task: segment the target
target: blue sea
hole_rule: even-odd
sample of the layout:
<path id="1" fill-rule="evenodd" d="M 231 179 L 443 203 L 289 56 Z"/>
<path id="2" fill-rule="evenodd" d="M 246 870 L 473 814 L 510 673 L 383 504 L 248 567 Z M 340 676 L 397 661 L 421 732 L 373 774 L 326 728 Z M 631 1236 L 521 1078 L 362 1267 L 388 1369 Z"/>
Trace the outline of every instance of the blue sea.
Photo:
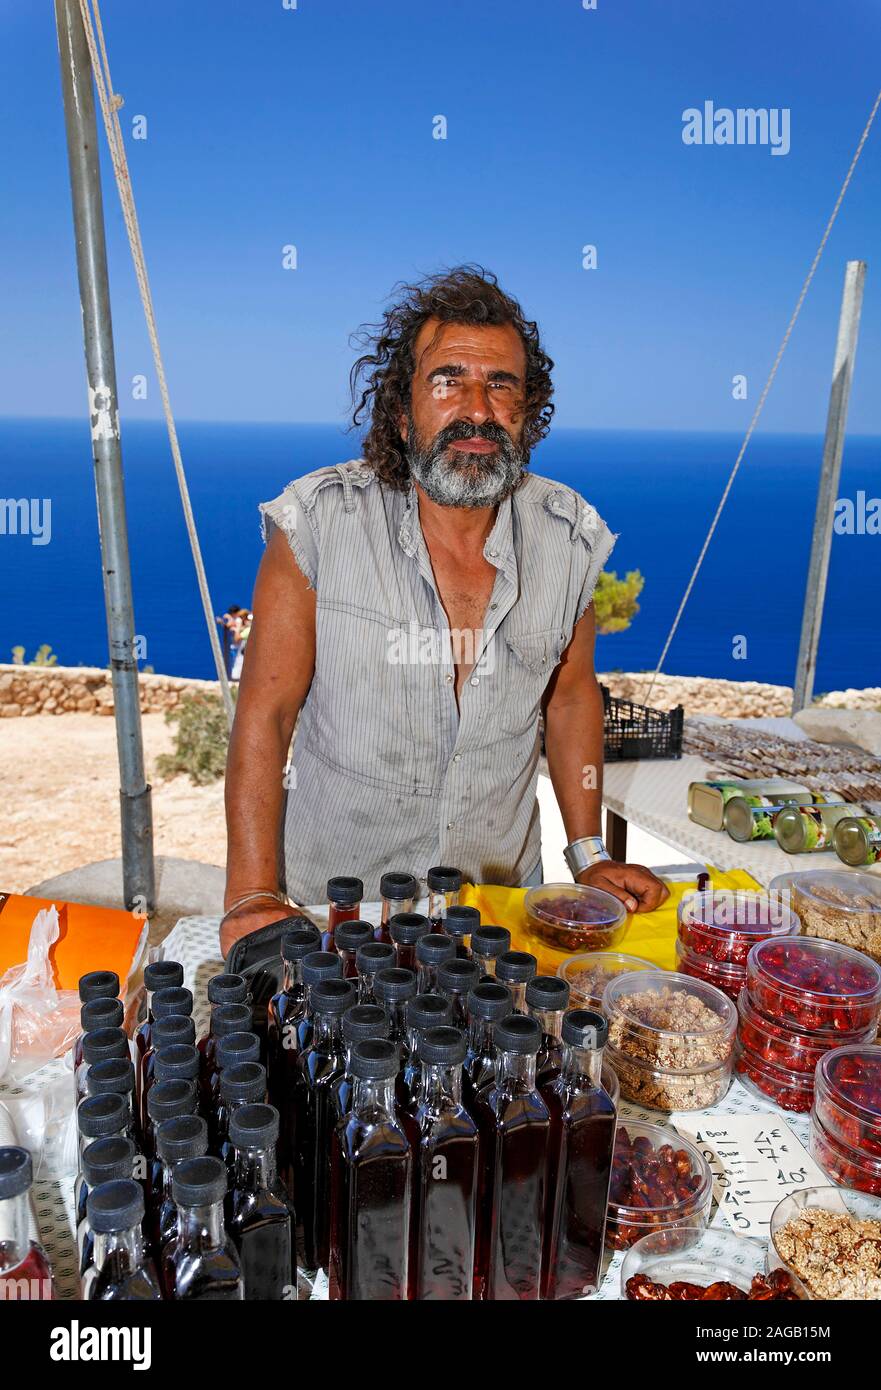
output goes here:
<path id="1" fill-rule="evenodd" d="M 769 434 L 754 437 L 665 664 L 667 672 L 789 684 L 793 679 L 823 439 Z M 536 452 L 533 469 L 579 489 L 619 535 L 609 568 L 641 571 L 646 581 L 638 614 L 627 632 L 598 638 L 599 670 L 653 670 L 740 442 L 739 435 L 582 430 L 556 428 Z M 0 534 L 0 660 L 10 660 L 13 645 L 24 645 L 29 659 L 40 644 L 50 644 L 60 664 L 106 666 L 108 659 L 90 442 L 86 420 L 0 420 L 0 494 L 6 498 L 52 498 L 52 542 L 35 546 L 29 536 Z M 275 496 L 292 477 L 358 455 L 357 440 L 333 425 L 183 424 L 178 427 L 215 610 L 248 604 L 262 549 L 256 503 Z M 147 640 L 144 662 L 158 672 L 210 678 L 213 667 L 163 424 L 123 423 L 123 447 L 137 632 Z M 881 683 L 881 642 L 878 619 L 881 536 L 836 533 L 833 543 L 815 692 Z M 839 496 L 881 498 L 881 438 L 854 437 L 847 440 Z"/>

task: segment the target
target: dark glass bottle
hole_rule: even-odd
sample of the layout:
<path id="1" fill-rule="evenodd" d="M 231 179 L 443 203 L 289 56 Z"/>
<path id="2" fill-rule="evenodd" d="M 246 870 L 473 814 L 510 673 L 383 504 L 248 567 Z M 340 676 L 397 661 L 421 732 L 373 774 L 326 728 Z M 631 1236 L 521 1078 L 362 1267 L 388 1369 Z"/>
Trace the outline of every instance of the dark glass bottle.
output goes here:
<path id="1" fill-rule="evenodd" d="M 111 1058 L 129 1059 L 129 1043 L 124 1031 L 118 1027 L 100 1027 L 86 1034 L 82 1040 L 82 1063 L 76 1083 L 75 1104 L 87 1095 L 86 1078 L 89 1068 L 97 1062 Z"/>
<path id="2" fill-rule="evenodd" d="M 386 1010 L 377 1005 L 355 1004 L 347 1009 L 342 1018 L 342 1036 L 344 1051 L 344 1070 L 330 1085 L 330 1111 L 329 1124 L 331 1128 L 350 1110 L 354 1082 L 351 1070 L 351 1060 L 352 1048 L 356 1042 L 371 1039 L 384 1039 L 388 1037 L 390 1024 Z M 331 1158 L 328 1151 L 328 1165 Z"/>
<path id="3" fill-rule="evenodd" d="M 146 1251 L 142 1227 L 144 1215 L 144 1195 L 141 1185 L 132 1179 L 119 1179 L 101 1184 L 90 1192 L 87 1205 L 88 1223 L 94 1234 L 93 1262 L 84 1274 L 81 1291 L 84 1301 L 160 1301 L 162 1296 L 155 1266 Z"/>
<path id="4" fill-rule="evenodd" d="M 463 1099 L 470 1112 L 474 1115 L 473 1104 L 477 1091 L 495 1080 L 496 1048 L 494 1038 L 495 1025 L 513 1011 L 513 999 L 507 986 L 491 981 L 483 981 L 474 987 L 467 998 L 468 1026 L 467 1048 L 463 1071 Z"/>
<path id="5" fill-rule="evenodd" d="M 479 968 L 474 962 L 460 957 L 455 957 L 437 967 L 438 991 L 450 1000 L 452 1007 L 452 1025 L 465 1029 L 467 1025 L 467 997 L 470 992 L 479 982 Z"/>
<path id="6" fill-rule="evenodd" d="M 395 1042 L 380 1039 L 357 1042 L 352 1049 L 352 1067 L 355 1083 L 351 1112 L 335 1127 L 332 1139 L 331 1216 L 331 1254 L 329 1272 L 329 1297 L 333 1300 L 364 1301 L 402 1301 L 408 1299 L 409 1239 L 413 1159 L 411 1142 L 394 1100 L 394 1084 L 400 1060 Z"/>
<path id="7" fill-rule="evenodd" d="M 295 1114 L 294 1189 L 292 1195 L 301 1231 L 302 1264 L 306 1270 L 326 1269 L 328 1256 L 328 1205 L 326 1157 L 330 1135 L 332 1085 L 346 1070 L 342 1034 L 342 1016 L 358 999 L 354 982 L 331 978 L 312 986 L 311 997 L 314 1013 L 314 1029 L 311 1043 L 300 1056 L 295 1091 Z"/>
<path id="8" fill-rule="evenodd" d="M 396 952 L 396 966 L 416 972 L 416 946 L 421 937 L 429 935 L 429 923 L 426 916 L 413 912 L 400 912 L 390 917 L 388 924 L 389 933 Z"/>
<path id="9" fill-rule="evenodd" d="M 154 995 L 165 988 L 179 988 L 183 986 L 184 972 L 181 963 L 170 961 L 155 961 L 145 966 L 143 979 L 145 992 L 142 1011 L 139 1015 L 139 1023 L 134 1034 L 134 1057 L 136 1072 L 136 1103 L 140 1114 L 141 1098 L 141 1067 L 143 1056 L 150 1049 L 152 1023 L 155 1016 L 153 1007 Z"/>
<path id="10" fill-rule="evenodd" d="M 493 1083 L 477 1092 L 473 1106 L 482 1142 L 478 1198 L 478 1226 L 475 1259 L 474 1298 L 486 1301 L 534 1301 L 540 1298 L 543 1235 L 547 1181 L 547 1151 L 550 1127 L 549 1111 L 535 1087 L 535 1061 L 541 1041 L 541 1028 L 535 1020 L 514 1012 L 495 1025 L 496 1073 Z"/>
<path id="11" fill-rule="evenodd" d="M 601 1013 L 575 1008 L 565 1014 L 562 1026 L 563 1053 L 561 1070 L 543 1086 L 541 1093 L 552 1120 L 548 1148 L 548 1176 L 541 1297 L 547 1300 L 577 1299 L 599 1287 L 609 1186 L 615 1140 L 616 1112 L 614 1103 L 601 1084 L 604 1047 L 609 1025 Z"/>
<path id="12" fill-rule="evenodd" d="M 446 996 L 435 993 L 416 994 L 405 1006 L 405 1048 L 401 1069 L 396 1080 L 396 1095 L 402 1109 L 409 1112 L 415 1110 L 422 1077 L 422 1066 L 418 1051 L 419 1036 L 427 1029 L 449 1025 L 452 1019 L 452 1004 Z"/>
<path id="13" fill-rule="evenodd" d="M 279 1301 L 296 1296 L 296 1268 L 293 1206 L 277 1176 L 276 1147 L 279 1131 L 278 1111 L 272 1106 L 263 1104 L 241 1106 L 230 1118 L 230 1138 L 235 1150 L 234 1182 L 226 1198 L 227 1230 L 239 1253 L 246 1300 Z"/>
<path id="14" fill-rule="evenodd" d="M 147 1167 L 146 1195 L 148 1202 L 162 1185 L 162 1162 L 156 1153 L 155 1132 L 165 1120 L 181 1116 L 195 1114 L 197 1109 L 197 1091 L 193 1082 L 179 1078 L 175 1078 L 154 1083 L 147 1100 L 148 1112 L 147 1127 L 145 1131 L 145 1141 L 152 1155 Z"/>
<path id="15" fill-rule="evenodd" d="M 363 946 L 372 942 L 374 929 L 371 923 L 357 919 L 337 924 L 335 931 L 335 948 L 341 959 L 343 979 L 357 979 L 357 952 Z"/>
<path id="16" fill-rule="evenodd" d="M 496 963 L 499 956 L 510 950 L 511 940 L 510 931 L 500 926 L 489 924 L 482 924 L 472 932 L 470 947 L 472 960 L 479 965 L 481 982 L 495 979 Z"/>
<path id="17" fill-rule="evenodd" d="M 140 1148 L 140 1134 L 133 1112 L 133 1102 L 135 1081 L 133 1064 L 128 1057 L 113 1057 L 91 1064 L 86 1071 L 86 1087 L 89 1096 L 113 1093 L 122 1095 L 127 1105 L 127 1133 Z"/>
<path id="18" fill-rule="evenodd" d="M 199 1055 L 194 1043 L 172 1043 L 158 1048 L 153 1053 L 153 1080 L 150 1088 L 164 1081 L 180 1080 L 192 1083 L 196 1094 L 198 1106 Z M 143 1150 L 148 1161 L 155 1157 L 155 1132 L 151 1125 L 143 1137 Z M 150 1090 L 147 1094 L 148 1106 Z"/>
<path id="19" fill-rule="evenodd" d="M 164 1250 L 175 1237 L 177 1229 L 177 1208 L 174 1201 L 172 1183 L 174 1170 L 177 1164 L 187 1159 L 203 1157 L 207 1152 L 207 1126 L 203 1117 L 196 1114 L 176 1116 L 162 1121 L 157 1128 L 156 1143 L 161 1172 L 161 1181 L 156 1183 L 147 1206 L 146 1230 L 150 1246 L 161 1270 Z"/>
<path id="20" fill-rule="evenodd" d="M 142 1060 L 141 1112 L 140 1123 L 142 1135 L 146 1135 L 149 1127 L 147 1103 L 150 1091 L 158 1078 L 157 1057 L 159 1051 L 164 1051 L 175 1045 L 193 1045 L 195 1036 L 194 1020 L 190 1017 L 181 1015 L 167 1015 L 154 1020 L 151 1035 L 151 1047 Z"/>
<path id="21" fill-rule="evenodd" d="M 252 1011 L 249 1004 L 244 1003 L 226 1004 L 217 1004 L 212 1010 L 209 1021 L 209 1031 L 200 1055 L 199 1097 L 202 1109 L 210 1113 L 218 1068 L 216 1054 L 218 1040 L 235 1032 L 252 1032 Z"/>
<path id="22" fill-rule="evenodd" d="M 51 1266 L 43 1248 L 29 1237 L 29 1195 L 33 1182 L 32 1160 L 29 1151 L 17 1146 L 0 1147 L 0 1302 L 25 1301 L 50 1301 L 56 1298 Z M 13 1329 L 7 1325 L 5 1329 L 6 1361 L 8 1374 Z"/>
<path id="23" fill-rule="evenodd" d="M 172 1197 L 178 1211 L 176 1236 L 166 1246 L 163 1253 L 163 1283 L 169 1298 L 178 1301 L 241 1301 L 245 1295 L 238 1253 L 225 1231 L 223 1205 L 227 1189 L 226 1169 L 220 1159 L 212 1156 L 182 1160 L 176 1165 L 172 1177 Z"/>
<path id="24" fill-rule="evenodd" d="M 132 1178 L 136 1153 L 132 1141 L 124 1136 L 94 1139 L 84 1149 L 82 1174 L 77 1179 L 75 1190 L 75 1219 L 76 1241 L 80 1279 L 92 1262 L 94 1235 L 88 1223 L 87 1210 L 88 1194 L 101 1183 L 126 1178 Z"/>
<path id="25" fill-rule="evenodd" d="M 437 969 L 442 964 L 455 956 L 455 942 L 446 933 L 436 932 L 422 936 L 416 943 L 416 960 L 417 986 L 420 993 L 437 993 Z"/>
<path id="26" fill-rule="evenodd" d="M 480 926 L 480 913 L 476 908 L 463 905 L 456 905 L 449 908 L 440 928 L 454 940 L 457 959 L 471 960 L 470 940 L 472 933 Z"/>
<path id="27" fill-rule="evenodd" d="M 427 915 L 429 919 L 431 933 L 443 932 L 443 922 L 449 908 L 458 905 L 459 894 L 462 883 L 462 874 L 458 869 L 446 866 L 434 866 L 428 870 L 426 878 L 428 894 L 428 902 Z"/>
<path id="28" fill-rule="evenodd" d="M 225 1069 L 220 1078 L 220 1101 L 217 1112 L 217 1154 L 225 1164 L 231 1185 L 234 1169 L 234 1150 L 229 1137 L 229 1126 L 232 1114 L 244 1104 L 266 1104 L 266 1069 L 258 1062 L 246 1062 L 233 1065 Z"/>
<path id="29" fill-rule="evenodd" d="M 121 1000 L 115 997 L 105 997 L 101 996 L 81 1004 L 80 1017 L 81 1030 L 74 1043 L 73 1065 L 75 1104 L 85 1095 L 85 1071 L 88 1064 L 84 1061 L 83 1050 L 85 1036 L 92 1031 L 105 1028 L 117 1029 L 122 1028 L 124 1017 L 124 1008 Z M 98 972 L 112 974 L 116 979 L 114 972 Z"/>
<path id="30" fill-rule="evenodd" d="M 389 918 L 399 912 L 411 912 L 419 895 L 419 883 L 412 874 L 399 872 L 388 872 L 381 875 L 380 883 L 381 909 L 381 923 L 375 930 L 375 941 L 392 945 L 388 927 Z"/>
<path id="31" fill-rule="evenodd" d="M 135 1113 L 138 1123 L 142 1125 L 146 1114 L 145 1085 L 145 1070 L 153 1049 L 152 1030 L 153 1022 L 160 1018 L 175 1016 L 192 1018 L 193 1008 L 192 992 L 182 986 L 162 986 L 149 994 L 150 1008 L 147 1018 L 137 1032 L 135 1039 L 136 1096 Z"/>
<path id="32" fill-rule="evenodd" d="M 390 1028 L 389 1037 L 397 1043 L 403 1044 L 406 1030 L 405 1011 L 407 1002 L 416 997 L 417 991 L 416 975 L 414 971 L 398 967 L 393 967 L 376 972 L 373 983 L 373 994 L 376 1003 L 385 1009 L 388 1015 Z"/>
<path id="33" fill-rule="evenodd" d="M 218 1038 L 215 1053 L 216 1069 L 211 1080 L 209 1108 L 205 1116 L 209 1127 L 209 1146 L 212 1151 L 216 1151 L 220 1141 L 218 1113 L 220 1108 L 220 1080 L 227 1067 L 244 1062 L 260 1062 L 260 1043 L 257 1035 L 249 1031 L 238 1031 Z"/>
<path id="34" fill-rule="evenodd" d="M 223 973 L 210 978 L 207 988 L 207 997 L 210 1008 L 208 1030 L 198 1039 L 197 1046 L 200 1057 L 200 1088 L 204 1095 L 206 1091 L 207 1075 L 213 1068 L 214 1032 L 214 1015 L 217 1009 L 226 1006 L 235 1006 L 248 1008 L 248 1018 L 238 1026 L 243 1030 L 249 1030 L 252 1022 L 248 984 L 240 974 Z"/>
<path id="35" fill-rule="evenodd" d="M 321 951 L 330 952 L 336 949 L 335 930 L 338 923 L 359 919 L 364 890 L 362 881 L 356 877 L 336 876 L 329 879 L 327 883 L 328 915 L 327 927 L 321 937 Z"/>
<path id="36" fill-rule="evenodd" d="M 478 1129 L 461 1100 L 462 1067 L 467 1041 L 459 1030 L 446 1026 L 426 1029 L 419 1037 L 419 1053 L 422 1063 L 422 1079 L 415 1119 L 417 1130 L 413 1187 L 411 1296 L 420 1301 L 471 1301 L 472 1293 L 476 1223 Z"/>
<path id="37" fill-rule="evenodd" d="M 527 984 L 524 997 L 527 1014 L 537 1020 L 542 1028 L 543 1036 L 536 1063 L 536 1084 L 539 1089 L 559 1071 L 562 1059 L 562 1025 L 564 1012 L 569 1006 L 570 987 L 563 978 L 548 976 L 536 976 Z"/>
<path id="38" fill-rule="evenodd" d="M 82 1175 L 82 1165 L 85 1149 L 94 1139 L 121 1136 L 131 1139 L 128 1106 L 124 1096 L 113 1093 L 105 1093 L 100 1095 L 89 1096 L 79 1103 L 76 1112 L 78 1132 L 78 1183 Z M 75 1186 L 75 1203 L 77 1199 L 77 1190 Z"/>
<path id="39" fill-rule="evenodd" d="M 305 1009 L 295 1028 L 297 1054 L 302 1053 L 311 1042 L 313 1025 L 312 988 L 317 984 L 332 979 L 342 979 L 342 961 L 337 951 L 329 952 L 315 951 L 306 956 L 303 961 L 303 978 L 306 985 L 306 996 Z"/>
<path id="40" fill-rule="evenodd" d="M 358 980 L 359 1002 L 363 1004 L 372 1004 L 376 1002 L 374 992 L 374 980 L 380 970 L 394 968 L 396 961 L 396 952 L 391 942 L 378 942 L 374 941 L 359 948 L 356 954 L 356 965 Z"/>
<path id="41" fill-rule="evenodd" d="M 307 988 L 303 975 L 303 959 L 320 950 L 320 934 L 315 926 L 309 926 L 285 931 L 281 938 L 281 953 L 284 970 L 283 989 L 272 997 L 267 1009 L 267 1075 L 270 1100 L 282 1114 L 286 1097 L 290 1094 L 295 1073 L 297 1048 L 296 1024 L 305 1015 Z"/>
<path id="42" fill-rule="evenodd" d="M 525 993 L 527 984 L 537 975 L 537 960 L 531 953 L 514 950 L 509 950 L 497 957 L 495 976 L 498 981 L 507 985 L 512 994 L 515 1013 L 526 1013 Z"/>

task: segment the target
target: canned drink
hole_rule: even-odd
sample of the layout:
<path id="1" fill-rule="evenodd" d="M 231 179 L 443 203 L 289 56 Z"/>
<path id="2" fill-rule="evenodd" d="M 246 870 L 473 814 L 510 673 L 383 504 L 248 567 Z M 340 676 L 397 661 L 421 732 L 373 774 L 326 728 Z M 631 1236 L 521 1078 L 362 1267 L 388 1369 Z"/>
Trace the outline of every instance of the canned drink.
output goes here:
<path id="1" fill-rule="evenodd" d="M 769 798 L 769 804 L 783 804 L 793 802 L 809 805 L 815 799 L 804 785 L 780 778 L 767 779 L 726 779 L 691 782 L 688 793 L 688 815 L 693 822 L 706 828 L 718 831 L 723 829 L 725 806 L 732 798 L 755 795 Z"/>
<path id="2" fill-rule="evenodd" d="M 881 862 L 881 815 L 846 816 L 835 826 L 833 841 L 834 848 L 840 860 L 851 866 L 859 866 Z"/>
<path id="3" fill-rule="evenodd" d="M 777 843 L 786 853 L 795 854 L 833 849 L 833 834 L 836 826 L 842 819 L 862 815 L 864 807 L 848 803 L 829 803 L 810 806 L 784 805 L 774 817 L 774 832 Z"/>

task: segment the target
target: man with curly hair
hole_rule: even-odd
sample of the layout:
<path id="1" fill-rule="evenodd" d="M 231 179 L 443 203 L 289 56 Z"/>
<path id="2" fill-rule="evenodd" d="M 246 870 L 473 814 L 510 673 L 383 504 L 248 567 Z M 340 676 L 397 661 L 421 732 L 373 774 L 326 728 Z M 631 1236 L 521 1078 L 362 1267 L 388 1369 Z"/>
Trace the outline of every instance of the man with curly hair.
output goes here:
<path id="1" fill-rule="evenodd" d="M 402 869 L 422 876 L 430 864 L 455 864 L 470 881 L 524 886 L 542 881 L 537 794 L 540 713 L 544 716 L 546 759 L 568 839 L 566 857 L 577 880 L 606 889 L 634 909 L 650 910 L 666 897 L 666 888 L 647 868 L 610 861 L 600 838 L 604 708 L 594 673 L 593 589 L 615 539 L 594 509 L 573 490 L 529 472 L 530 452 L 548 430 L 552 413 L 551 361 L 521 307 L 480 267 L 462 266 L 400 290 L 380 325 L 364 333 L 366 349 L 351 371 L 356 425 L 367 422 L 362 458 L 307 474 L 262 508 L 267 545 L 255 586 L 252 627 L 229 752 L 226 787 L 229 852 L 222 946 L 285 915 L 284 895 L 300 903 L 323 902 L 327 877 L 345 873 L 363 879 L 367 898 L 377 899 L 381 872 Z"/>

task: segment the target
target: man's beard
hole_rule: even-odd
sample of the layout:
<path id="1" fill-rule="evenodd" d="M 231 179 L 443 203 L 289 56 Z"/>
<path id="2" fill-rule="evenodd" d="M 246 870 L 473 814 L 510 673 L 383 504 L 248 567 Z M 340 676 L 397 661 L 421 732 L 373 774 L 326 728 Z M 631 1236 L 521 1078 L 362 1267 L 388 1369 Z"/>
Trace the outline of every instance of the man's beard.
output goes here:
<path id="1" fill-rule="evenodd" d="M 518 447 L 502 427 L 490 421 L 478 427 L 466 421 L 456 421 L 440 430 L 428 446 L 421 439 L 409 414 L 407 452 L 412 476 L 435 503 L 445 506 L 477 508 L 496 506 L 514 491 L 528 465 L 529 453 Z M 465 453 L 450 449 L 453 440 L 485 439 L 498 445 L 495 454 Z"/>

